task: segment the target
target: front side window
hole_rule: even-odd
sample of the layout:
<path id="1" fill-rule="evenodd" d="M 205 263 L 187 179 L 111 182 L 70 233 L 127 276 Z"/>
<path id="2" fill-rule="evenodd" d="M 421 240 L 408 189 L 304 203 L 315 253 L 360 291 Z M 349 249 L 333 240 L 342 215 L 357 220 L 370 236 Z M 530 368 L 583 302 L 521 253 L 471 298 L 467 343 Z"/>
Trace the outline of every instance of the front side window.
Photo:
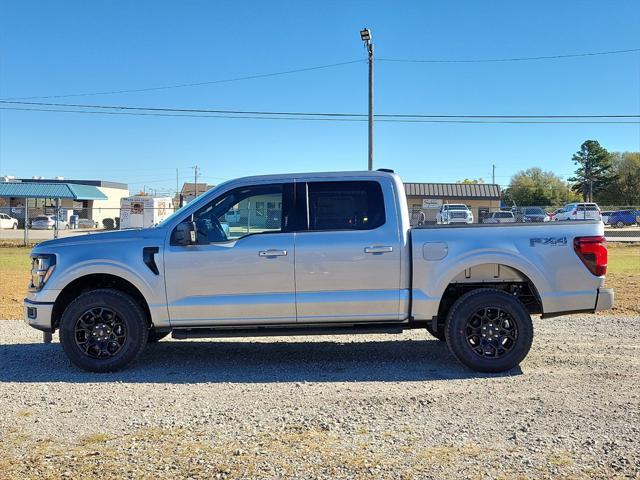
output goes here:
<path id="1" fill-rule="evenodd" d="M 339 181 L 335 182 L 308 182 L 308 200 L 309 230 L 370 230 L 382 226 L 385 222 L 385 212 L 383 195 L 380 183 L 373 181 Z"/>
<path id="2" fill-rule="evenodd" d="M 281 209 L 283 194 L 283 184 L 278 184 L 241 187 L 233 190 L 214 200 L 196 212 L 193 217 L 197 232 L 197 244 L 206 244 L 236 240 L 248 235 L 264 233 L 275 233 L 282 232 L 282 214 Z M 264 207 L 272 204 L 272 208 Z"/>

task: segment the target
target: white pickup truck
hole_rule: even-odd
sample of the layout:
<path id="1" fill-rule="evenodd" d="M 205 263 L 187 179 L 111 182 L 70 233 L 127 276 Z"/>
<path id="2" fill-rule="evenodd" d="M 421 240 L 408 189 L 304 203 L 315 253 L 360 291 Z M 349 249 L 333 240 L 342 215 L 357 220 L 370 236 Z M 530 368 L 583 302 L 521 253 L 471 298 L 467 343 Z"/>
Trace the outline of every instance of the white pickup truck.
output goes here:
<path id="1" fill-rule="evenodd" d="M 153 228 L 68 237 L 41 243 L 32 250 L 32 278 L 24 308 L 26 323 L 45 332 L 59 331 L 63 349 L 70 360 L 80 368 L 98 372 L 118 370 L 139 358 L 147 342 L 157 341 L 171 332 L 174 338 L 360 333 L 400 333 L 406 329 L 423 328 L 447 343 L 455 356 L 466 366 L 482 372 L 500 372 L 518 365 L 529 352 L 533 337 L 532 313 L 545 317 L 607 309 L 613 306 L 613 290 L 604 288 L 607 254 L 602 222 L 481 225 L 411 228 L 402 180 L 390 171 L 259 176 L 232 180 L 210 190 Z M 241 213 L 242 223 L 223 228 L 226 213 L 232 209 Z"/>

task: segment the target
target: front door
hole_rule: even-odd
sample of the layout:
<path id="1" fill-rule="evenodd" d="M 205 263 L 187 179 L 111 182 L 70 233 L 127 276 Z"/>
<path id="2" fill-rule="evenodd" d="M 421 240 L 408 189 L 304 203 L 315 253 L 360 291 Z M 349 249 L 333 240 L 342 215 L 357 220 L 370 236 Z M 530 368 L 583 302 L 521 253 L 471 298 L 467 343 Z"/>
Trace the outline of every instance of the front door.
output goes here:
<path id="1" fill-rule="evenodd" d="M 376 181 L 348 181 L 308 182 L 307 187 L 308 225 L 306 230 L 296 233 L 296 298 L 298 322 L 304 323 L 346 321 L 388 321 L 400 319 L 400 277 L 401 259 L 400 238 L 397 225 L 393 191 L 388 192 L 386 205 L 381 184 Z"/>
<path id="2" fill-rule="evenodd" d="M 252 323 L 292 323 L 296 322 L 294 272 L 294 234 L 286 231 L 286 217 L 282 210 L 289 208 L 286 192 L 293 190 L 290 184 L 270 184 L 237 188 L 221 195 L 192 215 L 197 229 L 197 241 L 195 245 L 180 246 L 168 241 L 164 255 L 167 298 L 170 318 L 172 326 L 197 326 Z"/>

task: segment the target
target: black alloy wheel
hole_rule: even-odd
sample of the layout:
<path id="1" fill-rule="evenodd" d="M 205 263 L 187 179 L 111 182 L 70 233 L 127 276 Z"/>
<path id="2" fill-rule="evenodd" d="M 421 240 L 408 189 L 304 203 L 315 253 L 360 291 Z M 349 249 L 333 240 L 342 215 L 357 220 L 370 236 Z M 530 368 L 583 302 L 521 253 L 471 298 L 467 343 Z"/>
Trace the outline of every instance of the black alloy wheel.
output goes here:
<path id="1" fill-rule="evenodd" d="M 79 316 L 75 326 L 75 342 L 77 347 L 86 355 L 92 358 L 106 358 L 111 357 L 117 354 L 125 343 L 127 336 L 127 328 L 123 321 L 116 312 L 107 307 L 96 307 L 88 310 Z"/>
<path id="2" fill-rule="evenodd" d="M 449 310 L 445 326 L 446 341 L 451 351 L 460 362 L 472 369 L 481 372 L 500 372 L 509 370 L 517 366 L 527 355 L 531 347 L 533 339 L 533 325 L 530 313 L 518 298 L 502 290 L 487 288 L 480 288 L 462 295 Z"/>
<path id="3" fill-rule="evenodd" d="M 71 362 L 81 369 L 94 372 L 112 372 L 123 368 L 134 362 L 141 354 L 146 344 L 149 331 L 149 323 L 141 305 L 129 295 L 117 290 L 104 288 L 88 291 L 79 296 L 67 306 L 61 318 L 59 327 L 60 341 L 65 353 Z"/>

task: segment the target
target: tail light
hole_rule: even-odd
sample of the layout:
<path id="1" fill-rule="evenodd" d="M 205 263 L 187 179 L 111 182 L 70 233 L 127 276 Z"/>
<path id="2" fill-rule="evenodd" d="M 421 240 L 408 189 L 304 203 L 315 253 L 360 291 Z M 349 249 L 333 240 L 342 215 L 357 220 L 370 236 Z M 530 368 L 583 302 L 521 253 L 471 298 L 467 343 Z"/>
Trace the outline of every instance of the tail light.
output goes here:
<path id="1" fill-rule="evenodd" d="M 583 263 L 594 276 L 601 276 L 606 274 L 608 253 L 607 252 L 606 241 L 604 236 L 590 236 L 588 237 L 576 237 L 574 240 L 574 250 Z"/>

